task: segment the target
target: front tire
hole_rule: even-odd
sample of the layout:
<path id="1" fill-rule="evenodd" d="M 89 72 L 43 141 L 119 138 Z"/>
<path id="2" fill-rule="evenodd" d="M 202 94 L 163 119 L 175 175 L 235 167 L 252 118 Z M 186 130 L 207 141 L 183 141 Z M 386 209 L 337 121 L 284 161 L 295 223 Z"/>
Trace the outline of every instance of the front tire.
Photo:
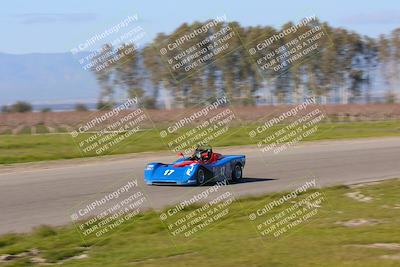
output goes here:
<path id="1" fill-rule="evenodd" d="M 203 168 L 199 168 L 197 171 L 196 175 L 197 185 L 203 185 L 205 183 L 206 179 L 206 174 L 204 169 Z"/>
<path id="2" fill-rule="evenodd" d="M 236 164 L 232 172 L 232 181 L 234 182 L 238 182 L 242 179 L 243 173 L 242 167 L 241 164 Z"/>

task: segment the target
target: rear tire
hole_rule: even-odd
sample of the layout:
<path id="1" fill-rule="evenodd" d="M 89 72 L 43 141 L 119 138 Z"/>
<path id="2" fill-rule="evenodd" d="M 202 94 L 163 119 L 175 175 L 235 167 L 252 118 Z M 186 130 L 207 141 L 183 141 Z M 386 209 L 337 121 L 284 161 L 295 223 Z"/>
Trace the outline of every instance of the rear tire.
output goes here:
<path id="1" fill-rule="evenodd" d="M 206 174 L 204 168 L 199 168 L 197 171 L 196 175 L 197 185 L 203 185 L 206 181 Z"/>
<path id="2" fill-rule="evenodd" d="M 232 181 L 235 182 L 239 182 L 242 178 L 243 172 L 241 164 L 237 163 L 234 168 L 232 172 Z"/>

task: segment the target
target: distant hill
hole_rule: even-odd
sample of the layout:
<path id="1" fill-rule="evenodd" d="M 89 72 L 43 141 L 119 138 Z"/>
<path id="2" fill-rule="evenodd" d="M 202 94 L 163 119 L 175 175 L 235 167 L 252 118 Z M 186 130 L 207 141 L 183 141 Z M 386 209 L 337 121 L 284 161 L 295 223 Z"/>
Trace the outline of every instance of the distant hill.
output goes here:
<path id="1" fill-rule="evenodd" d="M 43 102 L 61 102 L 65 100 L 82 99 L 96 99 L 98 95 L 99 91 L 95 76 L 91 72 L 83 70 L 79 63 L 77 58 L 73 57 L 71 53 L 51 53 L 53 54 L 41 53 L 23 54 L 19 55 L 0 53 L 0 105 L 9 104 L 19 100 L 38 103 Z"/>

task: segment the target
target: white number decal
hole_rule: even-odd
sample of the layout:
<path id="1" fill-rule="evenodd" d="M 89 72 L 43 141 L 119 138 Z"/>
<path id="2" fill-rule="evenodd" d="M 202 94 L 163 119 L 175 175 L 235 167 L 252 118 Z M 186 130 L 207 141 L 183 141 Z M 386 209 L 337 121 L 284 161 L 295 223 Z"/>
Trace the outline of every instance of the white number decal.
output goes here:
<path id="1" fill-rule="evenodd" d="M 165 171 L 164 174 L 165 175 L 169 176 L 170 175 L 175 171 L 173 170 L 169 170 L 169 169 Z"/>
<path id="2" fill-rule="evenodd" d="M 190 176 L 188 175 L 191 175 L 192 170 L 193 171 L 195 165 L 193 163 L 189 169 L 187 169 L 186 174 L 186 175 Z"/>

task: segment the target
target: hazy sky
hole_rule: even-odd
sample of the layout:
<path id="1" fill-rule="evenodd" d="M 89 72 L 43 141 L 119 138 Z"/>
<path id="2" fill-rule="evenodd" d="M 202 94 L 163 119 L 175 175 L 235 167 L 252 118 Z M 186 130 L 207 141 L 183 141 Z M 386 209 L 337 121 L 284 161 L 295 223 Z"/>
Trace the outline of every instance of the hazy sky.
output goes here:
<path id="1" fill-rule="evenodd" d="M 25 1 L 19 0 L 3 0 L 0 12 L 0 52 L 8 53 L 53 52 L 66 52 L 94 35 L 116 24 L 128 16 L 138 14 L 139 20 L 135 24 L 141 26 L 146 32 L 145 42 L 149 41 L 159 32 L 170 32 L 183 22 L 201 21 L 226 14 L 228 20 L 240 22 L 243 26 L 270 25 L 277 27 L 288 21 L 297 21 L 306 16 L 314 15 L 334 26 L 344 27 L 351 30 L 374 37 L 382 33 L 386 34 L 395 28 L 400 26 L 400 2 L 395 0 L 365 1 L 334 0 L 328 1 L 227 1 L 210 0 L 196 1 L 157 1 L 153 0 L 137 1 L 86 1 L 70 0 L 66 1 L 44 0 Z"/>

